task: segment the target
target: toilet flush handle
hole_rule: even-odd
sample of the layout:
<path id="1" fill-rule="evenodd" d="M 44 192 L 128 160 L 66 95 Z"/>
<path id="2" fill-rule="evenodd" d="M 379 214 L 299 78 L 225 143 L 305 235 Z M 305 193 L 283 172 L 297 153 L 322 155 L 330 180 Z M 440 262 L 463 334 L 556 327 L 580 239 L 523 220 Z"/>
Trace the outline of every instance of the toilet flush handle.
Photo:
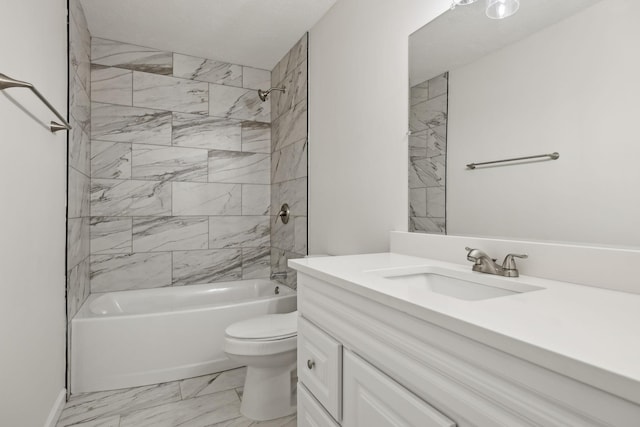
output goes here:
<path id="1" fill-rule="evenodd" d="M 315 366 L 315 362 L 313 360 L 309 359 L 308 361 L 307 359 L 307 365 L 308 369 L 312 370 Z"/>

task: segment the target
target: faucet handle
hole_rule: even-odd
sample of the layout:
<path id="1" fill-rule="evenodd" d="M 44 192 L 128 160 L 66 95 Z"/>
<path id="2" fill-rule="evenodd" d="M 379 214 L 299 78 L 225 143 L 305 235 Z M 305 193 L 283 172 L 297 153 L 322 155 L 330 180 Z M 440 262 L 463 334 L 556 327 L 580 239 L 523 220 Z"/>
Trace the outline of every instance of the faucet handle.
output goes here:
<path id="1" fill-rule="evenodd" d="M 478 250 L 469 247 L 465 247 L 465 249 L 468 253 L 467 256 L 467 260 L 475 263 L 476 262 L 478 261 L 476 256 L 473 256 L 476 254 L 473 252 Z"/>
<path id="2" fill-rule="evenodd" d="M 484 252 L 478 249 L 471 248 L 467 247 L 464 248 L 468 251 L 467 258 L 467 260 L 473 262 L 477 264 L 481 263 L 480 258 L 484 257 L 488 259 L 492 259 L 495 263 L 496 260 L 491 258 Z"/>
<path id="3" fill-rule="evenodd" d="M 515 270 L 517 271 L 515 260 L 514 258 L 528 259 L 528 255 L 526 254 L 508 254 L 505 258 L 503 262 L 502 267 L 504 270 Z"/>

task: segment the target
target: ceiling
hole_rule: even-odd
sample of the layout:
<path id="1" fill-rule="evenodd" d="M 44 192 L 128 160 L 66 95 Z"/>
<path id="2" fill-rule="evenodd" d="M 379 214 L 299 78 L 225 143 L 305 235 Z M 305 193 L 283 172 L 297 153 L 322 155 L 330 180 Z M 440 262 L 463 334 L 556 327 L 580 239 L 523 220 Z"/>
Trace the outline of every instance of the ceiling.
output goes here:
<path id="1" fill-rule="evenodd" d="M 329 10 L 336 0 L 81 0 L 92 36 L 232 63 L 271 70 L 296 42 Z"/>

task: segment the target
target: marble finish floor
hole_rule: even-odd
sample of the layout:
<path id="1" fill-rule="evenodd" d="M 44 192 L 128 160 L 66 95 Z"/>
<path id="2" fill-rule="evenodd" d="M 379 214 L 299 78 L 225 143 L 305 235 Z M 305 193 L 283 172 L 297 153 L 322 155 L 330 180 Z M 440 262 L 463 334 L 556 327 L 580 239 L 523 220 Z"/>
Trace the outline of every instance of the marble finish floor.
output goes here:
<path id="1" fill-rule="evenodd" d="M 56 427 L 246 427 L 293 427 L 297 425 L 296 415 L 285 417 L 275 420 L 260 422 L 249 420 L 239 413 L 242 396 L 242 389 L 246 373 L 246 367 L 224 372 L 166 383 L 118 390 L 73 395 L 65 406 Z"/>

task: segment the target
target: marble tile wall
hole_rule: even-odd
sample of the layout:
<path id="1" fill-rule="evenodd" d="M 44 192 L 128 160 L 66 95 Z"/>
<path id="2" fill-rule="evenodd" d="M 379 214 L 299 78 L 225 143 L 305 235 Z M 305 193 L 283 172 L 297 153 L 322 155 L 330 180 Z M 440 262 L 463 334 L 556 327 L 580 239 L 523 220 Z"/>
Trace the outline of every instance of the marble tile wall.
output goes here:
<path id="1" fill-rule="evenodd" d="M 90 217 L 82 225 L 89 230 L 90 242 L 85 249 L 91 253 L 89 267 L 91 292 L 99 292 L 197 284 L 220 281 L 270 277 L 271 268 L 271 103 L 259 101 L 256 88 L 268 88 L 271 81 L 270 71 L 94 38 L 91 43 L 90 182 L 78 179 L 76 188 L 88 188 L 90 195 L 86 202 Z"/>
<path id="2" fill-rule="evenodd" d="M 409 126 L 411 133 L 409 140 L 409 231 L 442 234 L 446 233 L 445 197 L 446 183 L 447 104 L 448 100 L 448 72 L 412 87 L 410 91 L 410 121 Z"/>
<path id="3" fill-rule="evenodd" d="M 67 263 L 66 267 L 67 317 L 68 336 L 71 336 L 71 320 L 90 293 L 90 145 L 90 37 L 86 19 L 79 0 L 70 0 L 69 6 L 69 119 L 72 129 L 68 135 L 67 229 Z"/>
<path id="4" fill-rule="evenodd" d="M 307 60 L 308 36 L 306 33 L 287 54 L 278 63 L 271 73 L 273 87 L 285 87 L 285 93 L 272 91 L 271 104 L 272 130 L 271 163 L 271 272 L 287 272 L 286 278 L 277 279 L 283 284 L 296 288 L 296 272 L 286 266 L 288 259 L 303 257 L 307 254 L 307 152 L 308 146 L 307 127 Z M 277 215 L 283 202 L 289 205 L 291 218 L 288 224 L 283 224 Z"/>

